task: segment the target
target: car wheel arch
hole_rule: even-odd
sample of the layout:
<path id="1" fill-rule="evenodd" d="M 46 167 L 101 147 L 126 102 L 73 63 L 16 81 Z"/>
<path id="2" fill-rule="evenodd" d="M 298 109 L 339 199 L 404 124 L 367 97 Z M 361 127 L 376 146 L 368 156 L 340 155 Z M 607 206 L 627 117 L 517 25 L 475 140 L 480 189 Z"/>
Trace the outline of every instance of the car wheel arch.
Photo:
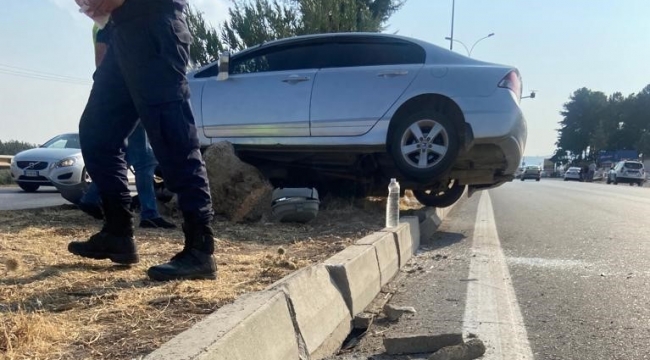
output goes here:
<path id="1" fill-rule="evenodd" d="M 450 98 L 440 94 L 430 93 L 428 94 L 421 94 L 411 98 L 400 105 L 391 118 L 387 133 L 386 142 L 387 146 L 390 146 L 390 139 L 392 132 L 401 120 L 407 117 L 411 114 L 426 109 L 430 109 L 441 112 L 451 117 L 455 124 L 461 148 L 465 147 L 465 137 L 462 135 L 466 133 L 466 125 L 464 114 L 458 105 Z"/>

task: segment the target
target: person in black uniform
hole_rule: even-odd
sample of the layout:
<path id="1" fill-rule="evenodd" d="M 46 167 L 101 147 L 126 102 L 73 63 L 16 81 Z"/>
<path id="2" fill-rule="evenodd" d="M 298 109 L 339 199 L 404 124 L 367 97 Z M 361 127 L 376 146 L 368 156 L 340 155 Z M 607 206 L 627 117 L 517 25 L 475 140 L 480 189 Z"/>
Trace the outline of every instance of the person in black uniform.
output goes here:
<path id="1" fill-rule="evenodd" d="M 79 125 L 80 144 L 87 170 L 100 192 L 105 217 L 103 229 L 85 241 L 72 241 L 68 247 L 70 252 L 79 256 L 96 259 L 108 259 L 121 264 L 138 263 L 139 257 L 134 238 L 133 215 L 130 210 L 131 195 L 128 186 L 124 149 L 126 140 L 140 120 L 145 129 L 169 189 L 178 195 L 178 203 L 183 215 L 184 248 L 167 263 L 151 267 L 147 273 L 152 280 L 197 279 L 215 279 L 217 270 L 213 256 L 215 243 L 211 224 L 213 213 L 207 174 L 201 153 L 193 115 L 189 100 L 190 95 L 186 75 L 191 37 L 182 11 L 188 0 L 75 0 L 83 3 L 85 13 L 91 17 L 110 15 L 110 44 L 103 60 L 93 75 L 94 83 Z"/>

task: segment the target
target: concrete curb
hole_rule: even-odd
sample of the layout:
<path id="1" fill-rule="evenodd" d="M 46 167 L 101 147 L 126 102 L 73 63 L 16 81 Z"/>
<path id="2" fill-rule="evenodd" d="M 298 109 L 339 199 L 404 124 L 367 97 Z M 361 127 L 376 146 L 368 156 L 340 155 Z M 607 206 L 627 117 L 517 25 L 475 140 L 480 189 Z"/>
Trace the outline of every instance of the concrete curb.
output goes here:
<path id="1" fill-rule="evenodd" d="M 403 216 L 397 228 L 387 229 L 368 235 L 320 264 L 309 266 L 289 275 L 262 291 L 244 295 L 233 303 L 223 307 L 184 332 L 178 335 L 144 358 L 146 360 L 205 360 L 209 359 L 220 360 L 317 360 L 336 353 L 351 330 L 353 317 L 363 311 L 379 293 L 382 286 L 388 283 L 418 250 L 421 240 L 429 239 L 454 206 L 441 209 L 428 209 L 415 216 Z"/>

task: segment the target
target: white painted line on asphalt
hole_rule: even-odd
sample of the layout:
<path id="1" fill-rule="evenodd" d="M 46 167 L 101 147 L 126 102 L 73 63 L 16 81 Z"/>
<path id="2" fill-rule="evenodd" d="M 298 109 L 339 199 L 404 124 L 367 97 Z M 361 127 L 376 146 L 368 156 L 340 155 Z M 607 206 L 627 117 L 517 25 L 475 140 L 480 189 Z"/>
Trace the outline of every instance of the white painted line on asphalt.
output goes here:
<path id="1" fill-rule="evenodd" d="M 463 324 L 463 332 L 466 337 L 470 333 L 475 333 L 485 344 L 487 349 L 484 359 L 523 360 L 532 360 L 533 356 L 505 258 L 500 243 L 495 222 L 491 200 L 488 192 L 484 191 L 481 195 L 477 215 L 472 246 L 473 257 L 471 261 L 468 282 L 467 299 Z"/>

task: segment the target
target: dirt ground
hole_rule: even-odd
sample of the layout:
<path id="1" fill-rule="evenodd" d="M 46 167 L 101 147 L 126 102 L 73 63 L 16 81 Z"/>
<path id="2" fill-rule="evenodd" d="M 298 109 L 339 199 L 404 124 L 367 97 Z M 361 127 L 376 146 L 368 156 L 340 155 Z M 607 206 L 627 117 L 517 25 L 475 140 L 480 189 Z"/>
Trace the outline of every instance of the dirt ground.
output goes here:
<path id="1" fill-rule="evenodd" d="M 297 269 L 325 259 L 354 241 L 384 226 L 384 199 L 364 199 L 353 202 L 335 199 L 323 204 L 317 218 L 308 224 L 286 224 L 262 223 L 237 225 L 218 221 L 214 225 L 218 238 L 217 244 L 218 280 L 159 283 L 149 281 L 145 274 L 148 267 L 167 260 L 183 246 L 182 230 L 151 230 L 137 229 L 136 236 L 142 262 L 132 267 L 113 266 L 109 261 L 93 261 L 75 257 L 67 252 L 67 243 L 74 239 L 84 239 L 100 229 L 100 223 L 71 206 L 35 210 L 0 211 L 0 359 L 132 359 L 146 354 L 243 293 L 260 290 Z M 402 205 L 403 210 L 418 208 L 419 204 L 408 201 Z M 179 219 L 172 219 L 180 226 Z"/>

